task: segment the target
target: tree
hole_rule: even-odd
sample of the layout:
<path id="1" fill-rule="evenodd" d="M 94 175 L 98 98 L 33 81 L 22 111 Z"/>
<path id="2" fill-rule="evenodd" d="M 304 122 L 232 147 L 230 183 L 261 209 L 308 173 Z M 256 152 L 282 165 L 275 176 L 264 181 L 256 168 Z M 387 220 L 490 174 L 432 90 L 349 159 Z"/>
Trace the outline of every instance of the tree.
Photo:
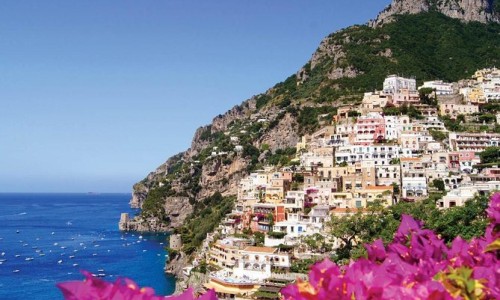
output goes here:
<path id="1" fill-rule="evenodd" d="M 392 165 L 395 165 L 400 164 L 400 159 L 398 158 L 395 158 L 391 159 L 389 163 Z"/>
<path id="2" fill-rule="evenodd" d="M 262 246 L 264 244 L 265 236 L 263 233 L 259 232 L 256 232 L 252 235 L 254 235 L 254 241 L 256 246 Z"/>
<path id="3" fill-rule="evenodd" d="M 433 106 L 436 106 L 437 104 L 436 98 L 431 95 L 436 91 L 432 88 L 422 88 L 417 92 L 419 92 L 419 96 L 422 103 Z"/>
<path id="4" fill-rule="evenodd" d="M 393 187 L 393 194 L 395 195 L 399 195 L 400 193 L 400 187 L 397 183 L 393 183 L 391 184 Z"/>
<path id="5" fill-rule="evenodd" d="M 500 147 L 494 146 L 492 147 L 488 147 L 480 153 L 479 154 L 481 161 L 481 163 L 485 164 L 486 163 L 500 163 Z"/>
<path id="6" fill-rule="evenodd" d="M 430 129 L 429 132 L 431 136 L 432 136 L 434 140 L 441 142 L 446 139 L 448 138 L 448 137 L 447 133 L 437 130 Z"/>
<path id="7" fill-rule="evenodd" d="M 445 185 L 443 180 L 441 179 L 434 179 L 432 183 L 433 183 L 434 187 L 435 187 L 440 191 L 445 191 Z"/>

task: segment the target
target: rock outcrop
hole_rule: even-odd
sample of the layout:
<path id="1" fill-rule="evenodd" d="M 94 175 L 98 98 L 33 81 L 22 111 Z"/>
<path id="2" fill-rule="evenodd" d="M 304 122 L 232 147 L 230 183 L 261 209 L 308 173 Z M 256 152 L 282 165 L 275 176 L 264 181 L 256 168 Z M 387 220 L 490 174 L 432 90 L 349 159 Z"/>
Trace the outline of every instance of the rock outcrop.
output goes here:
<path id="1" fill-rule="evenodd" d="M 387 23 L 394 21 L 394 16 L 405 14 L 415 14 L 423 12 L 427 12 L 433 10 L 437 11 L 447 16 L 467 22 L 475 21 L 483 23 L 494 22 L 498 23 L 500 20 L 499 15 L 494 6 L 494 0 L 393 0 L 391 4 L 379 14 L 377 18 L 369 23 L 372 27 L 382 26 Z"/>

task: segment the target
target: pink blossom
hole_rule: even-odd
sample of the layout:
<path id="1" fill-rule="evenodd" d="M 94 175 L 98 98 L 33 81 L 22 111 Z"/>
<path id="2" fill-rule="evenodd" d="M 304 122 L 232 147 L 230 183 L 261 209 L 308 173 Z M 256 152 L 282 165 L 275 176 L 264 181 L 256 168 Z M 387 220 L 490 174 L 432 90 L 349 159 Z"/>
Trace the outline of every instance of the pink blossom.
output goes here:
<path id="1" fill-rule="evenodd" d="M 162 296 L 156 296 L 153 289 L 149 288 L 141 288 L 133 281 L 129 279 L 119 279 L 113 283 L 104 281 L 94 277 L 88 272 L 84 271 L 85 279 L 82 281 L 73 281 L 56 284 L 63 294 L 65 300 L 96 300 L 94 299 L 104 300 L 163 300 L 167 299 L 172 300 L 192 300 L 196 299 L 201 300 L 216 300 L 217 298 L 215 293 L 212 289 L 198 298 L 193 297 L 193 289 L 188 289 L 179 295 L 166 297 Z"/>

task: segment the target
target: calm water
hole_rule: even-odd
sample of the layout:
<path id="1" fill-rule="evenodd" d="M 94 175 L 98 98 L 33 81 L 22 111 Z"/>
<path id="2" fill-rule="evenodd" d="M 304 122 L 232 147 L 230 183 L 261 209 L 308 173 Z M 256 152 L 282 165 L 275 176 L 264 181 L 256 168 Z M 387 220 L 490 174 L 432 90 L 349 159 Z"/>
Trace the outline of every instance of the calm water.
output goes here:
<path id="1" fill-rule="evenodd" d="M 83 279 L 80 270 L 106 274 L 104 280 L 113 281 L 118 277 L 132 278 L 141 286 L 149 286 L 154 288 L 157 294 L 166 295 L 173 293 L 175 282 L 173 278 L 164 275 L 163 270 L 166 252 L 164 251 L 165 235 L 127 234 L 118 232 L 118 221 L 121 212 L 128 212 L 132 215 L 138 212 L 127 207 L 130 194 L 0 194 L 0 299 L 62 299 L 60 292 L 54 285 L 58 282 Z"/>

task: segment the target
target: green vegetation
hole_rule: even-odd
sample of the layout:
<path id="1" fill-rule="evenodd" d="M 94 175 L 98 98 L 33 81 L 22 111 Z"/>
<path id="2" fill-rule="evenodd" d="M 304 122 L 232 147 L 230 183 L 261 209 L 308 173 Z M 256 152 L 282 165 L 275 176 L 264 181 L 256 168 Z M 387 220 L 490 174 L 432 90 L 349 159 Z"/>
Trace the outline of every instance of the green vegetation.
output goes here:
<path id="1" fill-rule="evenodd" d="M 444 192 L 445 190 L 445 185 L 443 180 L 441 179 L 434 179 L 432 182 L 433 186 L 439 190 L 440 191 Z"/>
<path id="2" fill-rule="evenodd" d="M 299 132 L 303 133 L 312 131 L 318 128 L 320 124 L 318 118 L 322 114 L 329 114 L 336 113 L 337 108 L 330 106 L 324 106 L 316 107 L 304 106 L 299 112 L 298 116 L 297 121 L 299 125 Z"/>
<path id="3" fill-rule="evenodd" d="M 171 189 L 170 185 L 166 184 L 164 186 L 156 188 L 150 190 L 144 202 L 142 207 L 141 216 L 147 219 L 157 217 L 160 222 L 167 224 L 169 223 L 169 218 L 164 208 L 165 198 L 171 196 L 173 196 L 177 193 Z"/>
<path id="4" fill-rule="evenodd" d="M 254 232 L 253 235 L 254 241 L 256 246 L 263 246 L 265 241 L 265 237 L 264 233 L 260 232 Z"/>
<path id="5" fill-rule="evenodd" d="M 487 147 L 485 150 L 480 153 L 479 154 L 481 161 L 482 164 L 500 164 L 500 147 Z"/>
<path id="6" fill-rule="evenodd" d="M 488 202 L 488 196 L 478 196 L 466 202 L 464 206 L 451 208 L 446 210 L 439 210 L 436 206 L 436 199 L 432 197 L 424 201 L 413 203 L 401 202 L 386 209 L 379 203 L 375 202 L 370 205 L 366 214 L 359 212 L 351 216 L 333 217 L 329 224 L 332 236 L 341 240 L 343 245 L 337 250 L 333 259 L 344 263 L 350 259 L 365 255 L 363 244 L 371 242 L 376 239 L 380 238 L 386 243 L 392 241 L 394 233 L 399 225 L 402 213 L 411 215 L 418 220 L 423 220 L 425 228 L 429 228 L 440 234 L 445 242 L 450 242 L 457 236 L 467 239 L 482 235 L 486 227 L 487 221 L 485 212 Z"/>
<path id="7" fill-rule="evenodd" d="M 465 118 L 463 115 L 459 115 L 456 119 L 452 119 L 448 116 L 441 116 L 440 118 L 443 122 L 447 130 L 456 132 L 465 131 L 464 127 L 461 124 L 465 122 Z"/>
<path id="8" fill-rule="evenodd" d="M 269 153 L 269 154 L 266 158 L 267 162 L 269 165 L 280 166 L 285 166 L 289 165 L 291 160 L 295 157 L 296 152 L 296 148 L 292 147 L 288 147 L 290 148 L 281 149 L 277 149 L 273 154 Z"/>
<path id="9" fill-rule="evenodd" d="M 431 136 L 432 136 L 434 140 L 441 142 L 448 138 L 448 134 L 445 132 L 444 132 L 437 130 L 430 129 L 429 132 Z"/>
<path id="10" fill-rule="evenodd" d="M 386 115 L 407 115 L 412 118 L 415 119 L 423 119 L 422 113 L 413 106 L 412 105 L 408 106 L 405 104 L 400 107 L 391 106 L 389 105 L 383 108 L 383 113 Z"/>
<path id="11" fill-rule="evenodd" d="M 286 235 L 286 233 L 284 232 L 277 232 L 271 231 L 273 232 L 269 232 L 268 235 L 270 238 L 277 239 L 281 239 L 285 237 Z"/>
<path id="12" fill-rule="evenodd" d="M 256 108 L 259 109 L 267 104 L 271 99 L 272 98 L 265 94 L 262 94 L 256 97 Z"/>
<path id="13" fill-rule="evenodd" d="M 177 258 L 179 255 L 180 254 L 179 251 L 173 249 L 169 247 L 166 247 L 165 249 L 168 253 L 168 261 L 171 261 Z"/>
<path id="14" fill-rule="evenodd" d="M 268 94 L 271 98 L 286 99 L 287 104 L 302 100 L 310 100 L 321 104 L 341 100 L 345 103 L 352 103 L 360 100 L 363 92 L 377 89 L 380 90 L 384 78 L 390 74 L 414 75 L 420 83 L 424 80 L 437 79 L 452 82 L 471 76 L 477 69 L 500 64 L 500 25 L 495 23 L 483 24 L 476 22 L 465 23 L 445 16 L 437 12 L 397 16 L 397 21 L 377 28 L 371 28 L 367 26 L 353 26 L 330 35 L 328 43 L 342 46 L 342 51 L 347 54 L 334 65 L 330 56 L 324 55 L 313 69 L 309 61 L 303 68 L 308 79 L 298 84 L 297 76 L 293 75 L 275 86 Z M 335 68 L 356 70 L 357 76 L 350 78 L 346 77 L 334 80 L 328 78 L 328 74 Z M 426 89 L 424 101 L 431 105 L 435 104 L 432 95 Z M 270 99 L 264 98 L 257 103 L 271 103 Z M 389 55 L 380 55 L 388 50 L 391 50 Z M 303 124 L 314 127 L 314 120 L 311 124 Z"/>
<path id="15" fill-rule="evenodd" d="M 318 233 L 311 235 L 304 238 L 303 241 L 308 247 L 309 249 L 310 250 L 316 253 L 321 253 L 330 252 L 332 249 L 332 244 L 327 242 L 324 236 Z"/>
<path id="16" fill-rule="evenodd" d="M 294 273 L 305 273 L 305 274 L 309 272 L 310 266 L 317 262 L 318 261 L 322 259 L 320 258 L 316 259 L 304 259 L 296 260 L 292 261 L 290 268 L 290 271 Z"/>
<path id="17" fill-rule="evenodd" d="M 234 197 L 223 197 L 218 191 L 210 197 L 198 202 L 194 206 L 194 211 L 186 219 L 182 227 L 175 230 L 176 233 L 180 233 L 183 244 L 183 251 L 189 254 L 198 248 L 206 237 L 207 233 L 212 232 L 224 217 L 228 213 L 232 210 L 235 199 Z"/>
<path id="18" fill-rule="evenodd" d="M 280 299 L 280 295 L 277 293 L 276 292 L 262 291 L 259 290 L 252 294 L 252 299 Z"/>

